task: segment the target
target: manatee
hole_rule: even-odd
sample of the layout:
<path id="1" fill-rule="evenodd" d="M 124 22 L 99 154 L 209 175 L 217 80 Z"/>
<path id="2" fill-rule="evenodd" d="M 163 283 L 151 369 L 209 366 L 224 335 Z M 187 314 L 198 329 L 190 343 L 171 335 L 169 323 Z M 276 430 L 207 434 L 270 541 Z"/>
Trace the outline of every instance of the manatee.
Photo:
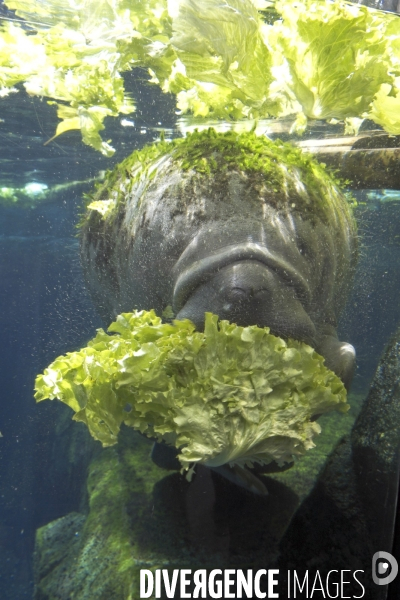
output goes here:
<path id="1" fill-rule="evenodd" d="M 336 333 L 337 321 L 344 306 L 355 268 L 357 255 L 356 229 L 348 199 L 324 167 L 292 146 L 250 133 L 240 134 L 232 132 L 220 134 L 211 130 L 196 133 L 169 143 L 164 141 L 133 154 L 109 174 L 93 195 L 82 225 L 81 255 L 85 278 L 94 303 L 103 319 L 108 323 L 120 313 L 140 309 L 154 309 L 160 314 L 169 306 L 177 319 L 190 318 L 201 330 L 205 312 L 209 311 L 238 324 L 268 327 L 274 335 L 306 342 L 325 358 L 325 362 L 349 387 L 354 370 L 355 350 L 349 343 L 339 341 Z"/>
<path id="2" fill-rule="evenodd" d="M 134 153 L 107 175 L 92 197 L 82 224 L 81 257 L 85 278 L 96 308 L 107 324 L 119 314 L 137 309 L 151 309 L 177 319 L 189 318 L 200 330 L 208 311 L 239 325 L 253 325 L 270 328 L 271 333 L 283 338 L 294 338 L 310 345 L 325 358 L 325 362 L 349 387 L 354 370 L 355 350 L 349 343 L 339 341 L 336 333 L 337 319 L 344 306 L 355 268 L 357 255 L 356 227 L 347 198 L 323 166 L 290 145 L 251 133 L 239 134 L 232 132 L 220 134 L 208 129 L 168 143 L 164 141 Z M 259 467 L 252 471 L 237 465 L 224 465 L 216 470 L 220 475 L 256 494 L 267 495 L 265 485 L 256 477 Z M 169 469 L 180 469 L 176 449 L 156 442 L 151 456 L 158 466 Z M 261 470 L 267 472 L 290 468 L 293 463 L 281 467 L 272 462 Z"/>

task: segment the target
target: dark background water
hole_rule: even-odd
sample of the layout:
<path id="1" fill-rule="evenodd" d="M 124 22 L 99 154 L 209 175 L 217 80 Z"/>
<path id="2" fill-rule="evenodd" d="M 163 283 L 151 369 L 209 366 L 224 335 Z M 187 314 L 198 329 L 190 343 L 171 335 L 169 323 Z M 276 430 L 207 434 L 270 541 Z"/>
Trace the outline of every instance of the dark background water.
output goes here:
<path id="1" fill-rule="evenodd" d="M 60 410 L 56 403 L 46 402 L 36 406 L 33 397 L 33 380 L 56 356 L 85 344 L 101 323 L 84 288 L 79 261 L 79 246 L 76 227 L 82 202 L 82 194 L 94 185 L 88 182 L 58 195 L 54 202 L 39 202 L 31 208 L 0 206 L 0 431 L 2 435 L 0 441 L 0 600 L 15 600 L 32 597 L 32 555 L 35 529 L 40 525 L 78 508 L 79 499 L 66 485 L 66 460 L 54 465 L 54 448 L 57 444 L 56 425 Z M 30 182 L 44 183 L 48 186 L 96 177 L 99 171 L 110 168 L 136 148 L 157 138 L 159 134 L 154 128 L 171 128 L 174 115 L 174 102 L 171 98 L 141 85 L 142 72 L 138 71 L 127 82 L 138 101 L 138 111 L 128 119 L 136 124 L 130 127 L 122 127 L 120 119 L 110 120 L 105 135 L 114 141 L 117 151 L 112 159 L 107 159 L 82 144 L 79 133 L 71 132 L 47 146 L 42 145 L 53 135 L 57 122 L 55 111 L 43 101 L 29 98 L 22 92 L 1 101 L 0 142 L 0 187 L 22 187 Z"/>
<path id="2" fill-rule="evenodd" d="M 0 548 L 0 599 L 7 600 L 30 598 L 32 594 L 32 555 L 35 531 L 39 526 L 78 508 L 79 499 L 73 487 L 65 486 L 67 461 L 54 462 L 54 450 L 57 446 L 56 425 L 60 408 L 55 401 L 36 405 L 33 399 L 33 379 L 55 356 L 83 345 L 101 324 L 85 290 L 80 269 L 76 226 L 83 194 L 92 184 L 83 184 L 57 197 L 56 201 L 38 204 L 33 208 L 0 207 L 0 343 Z M 0 186 L 20 187 L 31 181 L 50 185 L 95 177 L 100 170 L 111 167 L 137 147 L 158 137 L 156 127 L 173 128 L 175 119 L 173 99 L 143 85 L 144 74 L 138 70 L 127 78 L 127 84 L 138 101 L 138 111 L 128 119 L 135 123 L 132 127 L 121 127 L 121 119 L 110 120 L 104 138 L 111 138 L 118 151 L 112 159 L 106 159 L 83 145 L 78 132 L 68 133 L 46 147 L 42 144 L 53 135 L 57 122 L 54 110 L 44 102 L 19 93 L 1 101 L 0 142 Z M 353 292 L 340 325 L 341 336 L 355 345 L 358 353 L 358 367 L 354 383 L 354 390 L 365 392 L 385 343 L 400 321 L 399 293 L 400 287 L 400 202 L 380 202 L 378 195 L 356 211 L 362 243 L 360 261 Z"/>

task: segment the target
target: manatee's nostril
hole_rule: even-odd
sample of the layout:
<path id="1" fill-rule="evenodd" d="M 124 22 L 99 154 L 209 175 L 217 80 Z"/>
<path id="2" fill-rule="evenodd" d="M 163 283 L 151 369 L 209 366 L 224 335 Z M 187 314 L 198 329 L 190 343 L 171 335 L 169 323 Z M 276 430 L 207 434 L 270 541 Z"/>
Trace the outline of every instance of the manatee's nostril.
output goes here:
<path id="1" fill-rule="evenodd" d="M 235 287 L 230 289 L 226 294 L 226 298 L 228 302 L 232 303 L 236 303 L 251 302 L 255 300 L 262 301 L 266 301 L 269 295 L 268 290 L 264 289 L 255 289 L 249 286 L 245 288 Z"/>

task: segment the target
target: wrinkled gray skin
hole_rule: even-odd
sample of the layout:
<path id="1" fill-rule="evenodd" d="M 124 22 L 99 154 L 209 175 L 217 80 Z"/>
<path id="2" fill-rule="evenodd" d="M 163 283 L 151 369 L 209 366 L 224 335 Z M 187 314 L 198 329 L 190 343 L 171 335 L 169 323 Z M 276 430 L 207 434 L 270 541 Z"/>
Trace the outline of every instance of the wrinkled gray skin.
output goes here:
<path id="1" fill-rule="evenodd" d="M 325 357 L 326 365 L 338 374 L 348 388 L 352 378 L 355 360 L 355 350 L 350 344 L 338 341 L 336 333 L 337 318 L 345 302 L 355 263 L 356 239 L 350 223 L 343 219 L 327 224 L 318 217 L 300 213 L 298 198 L 290 198 L 289 208 L 277 207 L 273 194 L 261 185 L 254 174 L 243 175 L 233 171 L 210 178 L 191 172 L 182 174 L 166 160 L 155 178 L 147 187 L 142 184 L 136 185 L 126 203 L 121 203 L 115 220 L 104 220 L 94 210 L 83 228 L 81 254 L 86 280 L 97 309 L 107 324 L 118 314 L 136 309 L 155 309 L 159 315 L 170 304 L 178 319 L 190 318 L 201 330 L 206 310 L 241 325 L 268 326 L 273 334 L 284 338 L 291 337 L 309 344 Z"/>
<path id="2" fill-rule="evenodd" d="M 81 254 L 86 280 L 96 307 L 107 324 L 122 312 L 130 312 L 134 309 L 155 309 L 158 315 L 171 304 L 177 319 L 190 318 L 200 330 L 207 310 L 240 325 L 268 326 L 273 334 L 284 338 L 291 337 L 308 343 L 324 356 L 327 364 L 349 386 L 354 371 L 355 353 L 353 346 L 337 339 L 336 328 L 337 317 L 345 302 L 355 262 L 356 240 L 350 221 L 338 218 L 328 225 L 317 217 L 301 213 L 301 199 L 294 197 L 280 205 L 276 195 L 263 183 L 260 174 L 243 175 L 233 171 L 208 178 L 192 172 L 182 173 L 166 158 L 155 179 L 147 184 L 136 184 L 126 202 L 120 204 L 115 218 L 104 220 L 94 210 L 83 228 Z M 222 476 L 256 494 L 268 494 L 264 484 L 249 470 L 239 466 L 224 465 L 215 470 Z M 155 463 L 164 468 L 179 469 L 175 450 L 156 442 L 152 456 Z"/>

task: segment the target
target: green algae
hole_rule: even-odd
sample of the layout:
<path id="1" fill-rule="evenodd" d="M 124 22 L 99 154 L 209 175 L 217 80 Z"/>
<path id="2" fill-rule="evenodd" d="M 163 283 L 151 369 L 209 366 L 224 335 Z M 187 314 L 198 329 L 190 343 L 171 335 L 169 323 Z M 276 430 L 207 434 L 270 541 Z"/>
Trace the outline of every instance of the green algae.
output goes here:
<path id="1" fill-rule="evenodd" d="M 154 465 L 149 458 L 151 442 L 137 434 L 129 437 L 129 451 L 123 440 L 117 451 L 113 449 L 101 452 L 90 465 L 87 484 L 89 503 L 88 517 L 73 513 L 39 529 L 36 536 L 35 567 L 37 582 L 37 596 L 48 600 L 77 598 L 82 599 L 127 600 L 139 597 L 136 588 L 140 566 L 147 569 L 153 565 L 152 554 L 142 561 L 143 550 L 141 540 L 145 539 L 143 515 L 152 510 L 149 501 L 154 486 L 166 473 Z"/>
<path id="2" fill-rule="evenodd" d="M 315 440 L 315 447 L 300 460 L 295 462 L 291 468 L 283 472 L 271 474 L 271 477 L 283 483 L 289 487 L 299 496 L 300 502 L 310 493 L 319 475 L 325 464 L 328 457 L 334 449 L 339 439 L 346 435 L 351 431 L 364 399 L 363 395 L 357 395 L 351 392 L 349 395 L 350 410 L 346 415 L 330 414 L 322 415 L 318 420 L 322 430 L 320 435 Z"/>
<path id="3" fill-rule="evenodd" d="M 219 178 L 228 172 L 235 171 L 244 176 L 256 178 L 259 186 L 263 186 L 274 201 L 278 201 L 282 208 L 292 212 L 301 210 L 304 215 L 313 216 L 317 215 L 325 222 L 346 221 L 356 228 L 350 211 L 354 201 L 351 197 L 344 195 L 340 188 L 342 183 L 320 163 L 313 158 L 290 144 L 279 140 L 273 141 L 264 136 L 259 136 L 252 132 L 239 133 L 232 131 L 220 133 L 211 128 L 203 131 L 197 131 L 169 142 L 163 140 L 136 151 L 119 164 L 114 170 L 107 172 L 104 183 L 98 185 L 94 194 L 87 196 L 88 215 L 83 218 L 83 224 L 93 210 L 99 212 L 103 217 L 113 219 L 121 202 L 125 202 L 140 185 L 144 188 L 142 194 L 153 179 L 167 169 L 177 169 L 188 176 L 197 174 L 200 178 L 211 179 Z M 102 208 L 100 202 L 106 203 Z"/>
<path id="4" fill-rule="evenodd" d="M 69 600 L 73 598 L 81 600 L 136 600 L 139 596 L 139 569 L 180 568 L 190 565 L 194 559 L 187 543 L 188 525 L 185 514 L 185 494 L 189 485 L 185 478 L 177 473 L 169 475 L 150 460 L 152 442 L 139 434 L 125 428 L 121 433 L 119 447 L 105 450 L 90 464 L 87 484 L 89 501 L 88 515 L 73 513 L 40 528 L 36 533 L 35 558 L 36 598 L 43 600 Z"/>
<path id="5" fill-rule="evenodd" d="M 274 558 L 278 543 L 297 505 L 297 496 L 278 481 L 268 480 L 269 497 L 256 496 L 215 475 L 203 466 L 191 483 L 177 472 L 169 473 L 157 467 L 150 459 L 151 441 L 125 427 L 121 432 L 118 447 L 105 449 L 90 465 L 88 481 L 89 511 L 87 516 L 73 513 L 46 525 L 38 530 L 36 537 L 35 560 L 36 600 L 133 600 L 139 599 L 139 569 L 221 568 L 263 567 Z M 204 501 L 208 510 L 201 512 Z"/>

